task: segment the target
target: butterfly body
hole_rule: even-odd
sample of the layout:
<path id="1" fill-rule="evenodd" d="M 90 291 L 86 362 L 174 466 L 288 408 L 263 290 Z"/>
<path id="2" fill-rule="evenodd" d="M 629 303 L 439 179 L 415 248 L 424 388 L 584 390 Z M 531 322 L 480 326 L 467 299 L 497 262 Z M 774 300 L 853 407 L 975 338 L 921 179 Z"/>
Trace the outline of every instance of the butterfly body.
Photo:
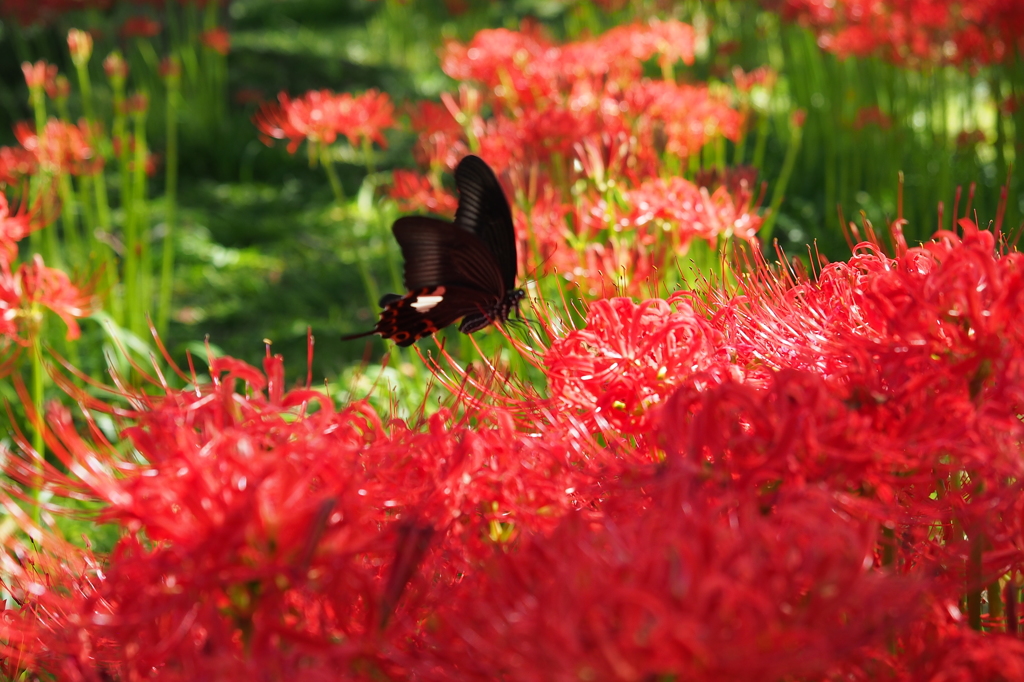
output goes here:
<path id="1" fill-rule="evenodd" d="M 479 157 L 467 156 L 454 171 L 461 201 L 454 222 L 419 216 L 402 217 L 394 223 L 392 230 L 401 248 L 405 264 L 404 283 L 409 291 L 405 295 L 387 294 L 379 301 L 383 309 L 379 320 L 372 330 L 343 338 L 350 339 L 377 333 L 401 346 L 407 346 L 461 319 L 459 330 L 468 334 L 494 323 L 508 320 L 526 294 L 515 286 L 517 263 L 515 236 L 509 205 L 493 172 Z"/>

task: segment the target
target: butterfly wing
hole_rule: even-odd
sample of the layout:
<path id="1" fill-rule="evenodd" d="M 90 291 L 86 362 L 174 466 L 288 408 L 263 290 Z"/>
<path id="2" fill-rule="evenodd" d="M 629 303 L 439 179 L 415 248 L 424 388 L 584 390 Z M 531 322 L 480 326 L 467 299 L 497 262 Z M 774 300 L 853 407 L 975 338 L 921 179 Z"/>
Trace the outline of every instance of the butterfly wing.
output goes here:
<path id="1" fill-rule="evenodd" d="M 493 256 L 501 275 L 504 290 L 514 290 L 517 271 L 517 253 L 514 227 L 510 207 L 500 183 L 491 168 L 479 157 L 470 155 L 461 160 L 455 171 L 455 179 L 459 194 L 459 204 L 455 218 L 455 226 L 475 234 Z"/>
<path id="2" fill-rule="evenodd" d="M 409 292 L 403 296 L 388 294 L 380 300 L 383 310 L 374 330 L 341 338 L 352 339 L 376 333 L 405 347 L 461 319 L 460 331 L 468 334 L 499 320 L 505 320 L 524 294 L 515 287 L 517 264 L 515 233 L 509 204 L 493 171 L 479 157 L 469 156 L 461 161 L 454 174 L 461 198 L 454 223 L 427 217 L 412 216 L 400 218 L 392 227 L 405 261 L 404 282 Z"/>
<path id="3" fill-rule="evenodd" d="M 473 328 L 479 328 L 489 323 L 485 311 L 494 309 L 500 300 L 497 296 L 469 288 L 446 285 L 418 289 L 400 297 L 390 297 L 373 331 L 348 338 L 376 333 L 387 339 L 391 339 L 399 346 L 409 346 L 417 340 L 432 334 L 462 318 L 480 317 L 484 322 Z"/>
<path id="4" fill-rule="evenodd" d="M 393 232 L 401 248 L 405 264 L 404 284 L 411 291 L 443 285 L 473 289 L 499 299 L 503 297 L 506 289 L 499 263 L 481 240 L 448 222 L 431 218 L 413 216 L 401 218 L 394 223 Z"/>

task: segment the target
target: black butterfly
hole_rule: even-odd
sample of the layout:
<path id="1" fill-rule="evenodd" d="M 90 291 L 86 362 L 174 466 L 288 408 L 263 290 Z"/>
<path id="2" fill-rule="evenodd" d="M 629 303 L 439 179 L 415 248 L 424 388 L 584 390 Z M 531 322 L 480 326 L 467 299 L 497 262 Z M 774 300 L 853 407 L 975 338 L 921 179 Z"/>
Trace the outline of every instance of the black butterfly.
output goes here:
<path id="1" fill-rule="evenodd" d="M 409 291 L 406 295 L 386 294 L 379 301 L 384 310 L 373 330 L 341 338 L 346 341 L 376 333 L 405 347 L 461 319 L 459 330 L 467 335 L 498 321 L 505 322 L 525 295 L 523 290 L 515 287 L 517 256 L 515 236 L 510 207 L 495 174 L 481 158 L 471 155 L 462 159 L 455 171 L 455 180 L 459 193 L 459 203 L 454 222 L 419 216 L 402 217 L 394 223 L 392 230 L 401 248 L 405 264 L 404 283 Z"/>

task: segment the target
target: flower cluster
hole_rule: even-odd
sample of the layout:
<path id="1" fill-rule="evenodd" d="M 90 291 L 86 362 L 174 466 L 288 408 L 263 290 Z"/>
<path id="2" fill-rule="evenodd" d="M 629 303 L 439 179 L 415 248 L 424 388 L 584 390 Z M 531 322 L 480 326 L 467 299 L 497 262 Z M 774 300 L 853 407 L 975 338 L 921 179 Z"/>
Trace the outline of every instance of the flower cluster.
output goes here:
<path id="1" fill-rule="evenodd" d="M 94 11 L 109 11 L 115 4 L 114 0 L 5 0 L 0 7 L 0 19 L 10 19 L 20 26 L 49 25 L 64 16 L 71 13 Z M 135 28 L 142 29 L 141 20 L 130 21 L 130 27 L 126 26 L 125 35 L 147 36 L 153 34 L 152 24 L 139 32 L 131 32 Z M 163 0 L 136 0 L 135 5 L 149 4 L 162 11 L 166 4 Z M 179 0 L 181 5 L 193 4 L 204 6 L 210 1 L 219 2 L 219 0 Z"/>
<path id="2" fill-rule="evenodd" d="M 419 424 L 383 423 L 365 403 L 355 403 L 336 411 L 324 394 L 304 388 L 285 390 L 282 360 L 267 356 L 262 371 L 226 357 L 211 364 L 212 384 L 156 395 L 145 389 L 122 392 L 131 410 L 98 401 L 65 377 L 62 385 L 87 407 L 84 417 L 103 412 L 117 419 L 142 465 L 127 467 L 118 448 L 94 428 L 83 438 L 66 408 L 53 404 L 46 416 L 48 445 L 60 466 L 16 460 L 8 470 L 14 479 L 28 484 L 41 466 L 53 492 L 103 502 L 102 519 L 127 529 L 102 573 L 95 572 L 96 560 L 90 553 L 61 547 L 63 567 L 53 557 L 39 556 L 7 584 L 27 607 L 0 624 L 8 657 L 18 647 L 21 666 L 41 667 L 84 679 L 137 677 L 238 679 L 270 670 L 283 679 L 304 671 L 317 677 L 333 669 L 397 676 L 396 658 L 376 646 L 382 636 L 399 644 L 423 614 L 438 609 L 464 575 L 525 533 L 549 530 L 591 495 L 596 454 L 555 427 L 533 435 L 518 431 L 511 416 L 498 410 L 475 414 L 472 421 L 444 409 Z M 40 569 L 50 576 L 41 592 L 31 584 Z M 17 486 L 6 486 L 7 502 L 20 494 Z"/>
<path id="3" fill-rule="evenodd" d="M 920 64 L 938 64 L 945 63 L 978 65 L 1002 62 L 1021 52 L 1021 37 L 1024 33 L 1024 6 L 1014 0 L 974 0 L 968 3 L 938 0 L 762 0 L 767 7 L 781 11 L 786 19 L 810 26 L 817 34 L 822 47 L 837 54 L 864 56 L 878 54 L 897 63 Z"/>
<path id="4" fill-rule="evenodd" d="M 271 139 L 288 140 L 288 151 L 293 154 L 303 141 L 308 141 L 312 148 L 333 144 L 340 135 L 346 137 L 353 146 L 375 142 L 383 146 L 387 145 L 383 132 L 393 125 L 393 106 L 387 94 L 372 90 L 356 95 L 346 93 L 336 94 L 328 90 L 309 91 L 301 97 L 293 99 L 283 92 L 279 94 L 277 103 L 264 103 L 253 120 L 268 146 Z"/>
<path id="5" fill-rule="evenodd" d="M 501 381 L 436 373 L 454 394 L 429 417 L 383 420 L 362 401 L 338 407 L 309 386 L 286 390 L 281 358 L 268 355 L 261 370 L 229 358 L 212 359 L 208 384 L 180 371 L 186 390 L 153 376 L 151 387 L 80 387 L 87 377 L 57 379 L 83 410 L 78 418 L 55 404 L 45 416 L 51 461 L 39 459 L 25 441 L 8 456 L 0 499 L 14 515 L 25 484 L 42 477 L 54 495 L 93 500 L 126 533 L 106 558 L 50 540 L 30 546 L 8 536 L 5 586 L 21 606 L 6 612 L 0 628 L 8 674 L 45 670 L 75 679 L 158 679 L 323 676 L 403 680 L 592 679 L 797 680 L 825 679 L 984 679 L 1015 674 L 1024 648 L 1016 637 L 981 632 L 982 625 L 1017 635 L 1024 534 L 1019 514 L 1024 370 L 1024 264 L 1019 253 L 1002 251 L 995 234 L 962 219 L 959 231 L 909 249 L 893 227 L 894 255 L 864 241 L 848 262 L 822 263 L 812 277 L 770 267 L 753 254 L 747 270 L 699 293 L 642 301 L 616 298 L 590 303 L 585 327 L 561 331 L 540 317 L 548 348 L 519 347 L 548 377 L 547 396 Z M 107 439 L 96 415 L 115 421 L 131 451 Z M 18 521 L 37 538 L 46 534 L 21 514 Z"/>
<path id="6" fill-rule="evenodd" d="M 60 270 L 46 266 L 41 256 L 35 254 L 30 262 L 18 264 L 18 242 L 42 226 L 39 216 L 34 212 L 23 209 L 13 213 L 5 194 L 0 191 L 0 359 L 0 374 L 6 369 L 12 357 L 21 348 L 29 345 L 37 334 L 43 310 L 47 309 L 59 316 L 67 326 L 67 339 L 75 339 L 81 334 L 76 320 L 91 314 L 92 302 L 90 294 L 72 283 L 68 275 Z"/>
<path id="7" fill-rule="evenodd" d="M 439 187 L 437 177 L 470 151 L 483 157 L 505 181 L 517 204 L 516 227 L 524 254 L 531 254 L 522 267 L 544 273 L 559 272 L 596 295 L 611 284 L 633 296 L 659 270 L 669 269 L 695 238 L 713 243 L 720 237 L 752 237 L 762 222 L 756 211 L 753 180 L 725 189 L 680 178 L 683 168 L 699 168 L 701 152 L 724 140 L 740 141 L 745 131 L 745 117 L 728 94 L 697 84 L 679 83 L 674 74 L 677 65 L 693 63 L 694 30 L 679 21 L 656 21 L 620 27 L 594 38 L 556 45 L 529 24 L 519 31 L 501 29 L 480 31 L 468 44 L 449 42 L 441 58 L 444 71 L 460 82 L 458 94 L 442 94 L 442 105 L 423 101 L 410 117 L 418 141 L 413 153 L 430 178 L 421 182 L 422 191 Z M 416 193 L 405 173 L 393 194 L 406 205 Z M 419 208 L 437 212 L 446 204 L 427 191 Z M 756 78 L 743 81 L 748 91 Z"/>

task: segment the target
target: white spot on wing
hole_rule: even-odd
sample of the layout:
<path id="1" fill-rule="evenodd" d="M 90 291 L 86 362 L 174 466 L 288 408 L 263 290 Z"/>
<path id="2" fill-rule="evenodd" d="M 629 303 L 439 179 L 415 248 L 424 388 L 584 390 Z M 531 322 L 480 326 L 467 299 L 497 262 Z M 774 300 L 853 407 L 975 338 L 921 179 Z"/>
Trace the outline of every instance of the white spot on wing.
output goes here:
<path id="1" fill-rule="evenodd" d="M 414 302 L 410 305 L 419 313 L 423 313 L 432 309 L 443 300 L 443 296 L 445 292 L 445 287 L 437 287 L 431 294 L 418 296 Z"/>

